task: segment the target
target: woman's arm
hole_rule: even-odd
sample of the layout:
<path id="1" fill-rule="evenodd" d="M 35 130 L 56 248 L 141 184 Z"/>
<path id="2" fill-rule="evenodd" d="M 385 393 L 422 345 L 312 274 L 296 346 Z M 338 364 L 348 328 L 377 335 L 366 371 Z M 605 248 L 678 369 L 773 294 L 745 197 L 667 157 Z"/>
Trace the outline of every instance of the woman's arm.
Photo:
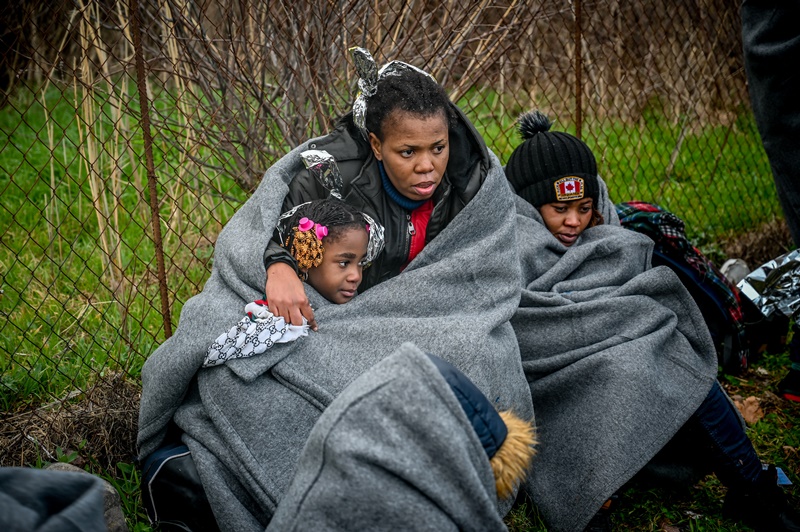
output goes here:
<path id="1" fill-rule="evenodd" d="M 270 311 L 275 315 L 283 317 L 286 322 L 293 325 L 302 325 L 304 316 L 312 330 L 316 331 L 317 327 L 313 311 L 304 290 L 303 284 L 293 267 L 284 262 L 275 262 L 267 268 L 267 276 L 265 292 Z"/>
<path id="2" fill-rule="evenodd" d="M 286 322 L 293 325 L 302 325 L 304 317 L 313 331 L 317 331 L 317 325 L 302 283 L 297 274 L 297 265 L 291 254 L 280 245 L 277 235 L 273 235 L 265 251 L 264 260 L 267 273 L 265 287 L 265 294 L 271 311 L 274 315 L 283 317 Z M 294 177 L 289 186 L 289 190 L 282 207 L 284 213 L 296 206 L 306 202 L 327 197 L 328 191 L 307 171 L 302 171 Z"/>

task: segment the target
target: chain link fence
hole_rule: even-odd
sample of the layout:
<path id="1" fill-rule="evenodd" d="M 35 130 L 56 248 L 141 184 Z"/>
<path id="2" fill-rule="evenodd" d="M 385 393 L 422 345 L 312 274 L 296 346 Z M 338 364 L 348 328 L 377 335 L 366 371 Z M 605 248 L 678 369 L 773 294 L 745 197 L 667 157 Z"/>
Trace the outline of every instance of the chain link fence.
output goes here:
<path id="1" fill-rule="evenodd" d="M 709 248 L 780 219 L 779 206 L 748 103 L 742 60 L 738 6 L 723 0 L 636 1 L 406 1 L 333 0 L 326 2 L 227 0 L 22 0 L 0 7 L 0 363 L 0 465 L 23 465 L 77 456 L 101 469 L 132 461 L 142 362 L 175 328 L 183 302 L 200 291 L 211 270 L 215 236 L 252 191 L 269 165 L 303 140 L 323 133 L 350 107 L 357 85 L 347 48 L 360 45 L 372 51 L 379 63 L 398 58 L 430 71 L 471 118 L 503 162 L 520 141 L 514 126 L 519 113 L 538 107 L 556 121 L 555 127 L 581 136 L 592 147 L 615 202 L 637 199 L 661 204 L 685 219 L 690 236 Z"/>

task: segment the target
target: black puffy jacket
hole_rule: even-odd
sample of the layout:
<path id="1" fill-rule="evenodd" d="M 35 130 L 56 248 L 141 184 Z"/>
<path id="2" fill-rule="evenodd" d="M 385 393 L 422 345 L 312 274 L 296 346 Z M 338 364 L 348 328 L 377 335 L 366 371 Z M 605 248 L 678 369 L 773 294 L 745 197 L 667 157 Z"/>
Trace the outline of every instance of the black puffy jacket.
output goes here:
<path id="1" fill-rule="evenodd" d="M 385 247 L 370 267 L 364 271 L 362 282 L 359 288 L 361 292 L 399 273 L 408 260 L 410 245 L 409 225 L 411 212 L 394 202 L 384 191 L 377 162 L 368 143 L 353 123 L 351 115 L 346 115 L 331 133 L 312 142 L 308 149 L 325 150 L 334 157 L 342 177 L 342 198 L 349 204 L 369 215 L 385 227 Z M 442 182 L 433 195 L 434 207 L 427 229 L 426 244 L 446 226 L 476 194 L 484 180 L 490 164 L 488 151 L 483 140 L 469 120 L 457 107 L 453 105 L 457 119 L 449 130 L 450 157 Z M 304 169 L 292 179 L 283 207 L 284 212 L 299 204 L 309 201 L 327 198 L 329 194 L 322 184 Z M 265 252 L 264 257 L 266 268 L 278 260 L 294 264 L 294 260 L 273 236 Z"/>

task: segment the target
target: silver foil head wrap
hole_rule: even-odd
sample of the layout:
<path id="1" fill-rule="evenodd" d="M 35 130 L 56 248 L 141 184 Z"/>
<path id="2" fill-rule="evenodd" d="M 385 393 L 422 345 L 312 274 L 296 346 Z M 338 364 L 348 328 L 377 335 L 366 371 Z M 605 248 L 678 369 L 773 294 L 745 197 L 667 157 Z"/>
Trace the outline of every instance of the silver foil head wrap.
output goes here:
<path id="1" fill-rule="evenodd" d="M 365 268 L 368 268 L 383 249 L 385 244 L 384 229 L 382 225 L 378 223 L 368 215 L 362 212 L 362 215 L 369 226 L 368 237 L 369 235 L 367 253 L 365 259 Z"/>
<path id="2" fill-rule="evenodd" d="M 372 96 L 377 92 L 378 74 L 378 67 L 369 51 L 359 47 L 354 47 L 349 49 L 355 65 L 356 71 L 359 77 L 358 84 L 359 91 L 353 104 L 353 116 L 354 122 L 367 140 L 368 134 L 366 127 L 366 99 Z"/>
<path id="3" fill-rule="evenodd" d="M 329 192 L 331 196 L 341 199 L 342 179 L 339 169 L 334 157 L 326 151 L 322 150 L 307 150 L 300 153 L 305 166 L 309 171 L 313 177 L 317 179 Z"/>
<path id="4" fill-rule="evenodd" d="M 800 304 L 800 250 L 794 250 L 764 264 L 746 276 L 737 286 L 743 295 L 752 301 L 765 317 L 769 317 L 772 313 L 777 311 L 790 318 L 795 317 Z"/>
<path id="5" fill-rule="evenodd" d="M 304 202 L 281 214 L 278 221 L 277 228 L 281 246 L 284 247 L 290 232 L 294 229 L 290 226 L 289 221 L 296 211 L 302 207 L 312 202 Z"/>
<path id="6" fill-rule="evenodd" d="M 378 81 L 386 76 L 397 75 L 410 70 L 423 74 L 435 82 L 435 78 L 425 71 L 414 66 L 400 61 L 392 61 L 386 64 L 379 70 L 370 52 L 363 48 L 355 47 L 349 49 L 359 78 L 358 84 L 359 90 L 353 105 L 353 121 L 367 140 L 369 132 L 366 127 L 366 121 L 367 99 L 373 96 L 377 91 Z"/>
<path id="7" fill-rule="evenodd" d="M 365 263 L 364 268 L 368 268 L 383 249 L 385 244 L 384 229 L 382 225 L 378 223 L 371 217 L 365 213 L 360 212 L 365 222 L 369 227 L 367 252 L 364 261 Z M 312 202 L 304 202 L 281 214 L 278 221 L 277 228 L 281 243 L 285 243 L 289 234 L 294 228 L 290 226 L 289 221 L 297 210 Z"/>

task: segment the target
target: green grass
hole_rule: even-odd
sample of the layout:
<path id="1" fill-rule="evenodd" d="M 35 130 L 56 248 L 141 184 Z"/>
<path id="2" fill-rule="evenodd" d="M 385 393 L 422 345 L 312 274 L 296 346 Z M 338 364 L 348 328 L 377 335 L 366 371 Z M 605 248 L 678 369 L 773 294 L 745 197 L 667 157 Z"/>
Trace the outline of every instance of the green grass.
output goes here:
<path id="1" fill-rule="evenodd" d="M 96 161 L 100 193 L 93 194 L 80 143 L 79 120 L 71 100 L 53 88 L 48 94 L 48 107 L 54 130 L 52 151 L 45 127 L 44 107 L 32 97 L 21 97 L 0 115 L 0 193 L 3 199 L 0 209 L 0 310 L 5 318 L 0 326 L 0 406 L 6 411 L 14 409 L 16 404 L 49 401 L 74 388 L 82 388 L 101 371 L 119 370 L 136 377 L 145 358 L 164 338 L 146 177 L 143 165 L 141 131 L 122 131 L 128 136 L 115 149 L 107 102 L 98 104 L 96 134 L 100 155 Z M 155 146 L 164 249 L 170 274 L 168 285 L 173 323 L 177 323 L 182 301 L 199 291 L 209 274 L 213 238 L 246 196 L 233 185 L 217 191 L 215 176 L 203 176 L 200 193 L 174 180 L 178 160 L 167 144 Z M 140 161 L 134 170 L 126 153 L 128 143 Z M 103 239 L 119 270 L 112 269 L 102 244 Z M 92 199 L 99 196 L 108 205 L 97 209 Z M 120 184 L 115 187 L 110 175 L 119 171 Z M 199 172 L 199 168 L 190 168 L 187 181 Z M 102 225 L 98 220 L 98 209 L 103 215 Z"/>
<path id="2" fill-rule="evenodd" d="M 99 207 L 111 220 L 99 224 L 85 157 L 86 133 L 81 111 L 75 110 L 72 93 L 53 87 L 46 93 L 49 122 L 45 121 L 45 109 L 32 94 L 18 96 L 0 115 L 0 409 L 11 412 L 59 399 L 74 389 L 84 389 L 106 371 L 120 371 L 137 380 L 144 360 L 164 339 L 142 134 L 133 119 L 126 127 L 114 128 L 112 95 L 97 90 L 94 112 L 99 195 L 110 207 Z M 682 129 L 655 107 L 636 124 L 600 119 L 584 122 L 583 137 L 598 155 L 601 175 L 607 179 L 614 201 L 637 199 L 659 203 L 687 221 L 687 233 L 701 245 L 711 245 L 735 230 L 749 229 L 780 215 L 770 174 L 750 115 L 743 111 L 728 124 L 693 129 L 685 133 L 679 150 L 675 150 Z M 174 146 L 183 140 L 179 126 L 155 131 L 154 158 L 172 323 L 176 325 L 183 302 L 201 289 L 210 272 L 214 238 L 246 196 L 225 174 L 227 157 L 206 145 L 193 154 L 206 165 L 188 162 Z M 716 514 L 722 489 L 712 478 L 689 492 L 678 493 L 632 488 L 623 494 L 615 521 L 623 529 L 649 530 L 665 519 L 687 530 L 727 530 Z M 461 103 L 489 145 L 504 162 L 519 142 L 512 129 L 519 111 L 492 92 L 487 99 L 474 93 Z M 795 407 L 776 408 L 750 432 L 763 457 L 798 472 L 797 453 L 786 452 L 785 446 L 798 449 Z M 137 473 L 131 464 L 120 463 L 113 472 L 86 466 L 112 482 L 123 497 L 123 505 L 133 530 L 147 530 L 141 507 Z M 540 519 L 518 509 L 507 519 L 512 530 L 544 530 Z M 176 112 L 172 95 L 155 93 L 155 106 L 164 116 Z M 734 385 L 763 395 L 767 385 L 757 379 L 752 383 L 735 381 Z M 125 281 L 112 268 L 100 242 L 105 238 Z M 776 375 L 784 361 L 776 357 L 763 361 Z M 124 104 L 135 111 L 139 100 L 132 98 Z M 673 152 L 678 154 L 670 173 L 666 176 Z M 121 178 L 116 185 L 111 176 L 115 170 Z M 688 510 L 701 515 L 688 518 Z"/>
<path id="3" fill-rule="evenodd" d="M 116 474 L 109 474 L 101 475 L 106 480 L 116 489 L 119 494 L 123 512 L 125 514 L 128 527 L 130 532 L 146 532 L 151 530 L 147 516 L 142 505 L 140 482 L 140 472 L 134 464 L 128 463 L 118 463 Z"/>
<path id="4" fill-rule="evenodd" d="M 720 123 L 703 125 L 691 120 L 675 122 L 669 118 L 658 102 L 654 102 L 637 122 L 585 117 L 581 136 L 592 150 L 598 160 L 598 171 L 607 183 L 612 201 L 619 202 L 636 200 L 659 204 L 684 220 L 688 237 L 701 247 L 711 246 L 734 233 L 756 228 L 782 215 L 769 166 L 750 109 L 739 109 L 736 114 L 726 114 Z M 503 164 L 522 141 L 515 129 L 515 121 L 520 112 L 527 111 L 512 104 L 498 106 L 496 111 L 490 110 L 493 100 L 479 93 L 471 94 L 460 102 L 465 110 L 477 105 L 477 110 L 468 113 L 489 146 L 500 158 Z M 550 131 L 565 131 L 575 135 L 574 124 L 550 115 L 555 122 Z"/>
<path id="5" fill-rule="evenodd" d="M 739 523 L 722 519 L 721 510 L 726 490 L 712 474 L 694 485 L 681 488 L 658 488 L 632 483 L 623 489 L 612 513 L 613 530 L 652 531 L 663 530 L 665 526 L 673 526 L 682 531 L 707 531 L 721 532 L 750 530 Z M 794 508 L 800 508 L 800 420 L 800 404 L 780 399 L 774 395 L 774 387 L 789 368 L 788 353 L 767 354 L 741 377 L 723 376 L 723 384 L 729 395 L 754 396 L 760 400 L 765 416 L 748 429 L 748 434 L 760 458 L 764 461 L 781 467 L 795 484 L 785 490 Z M 536 512 L 531 516 L 525 515 L 532 507 L 515 507 L 506 519 L 511 531 L 518 532 L 539 532 L 547 530 Z"/>

